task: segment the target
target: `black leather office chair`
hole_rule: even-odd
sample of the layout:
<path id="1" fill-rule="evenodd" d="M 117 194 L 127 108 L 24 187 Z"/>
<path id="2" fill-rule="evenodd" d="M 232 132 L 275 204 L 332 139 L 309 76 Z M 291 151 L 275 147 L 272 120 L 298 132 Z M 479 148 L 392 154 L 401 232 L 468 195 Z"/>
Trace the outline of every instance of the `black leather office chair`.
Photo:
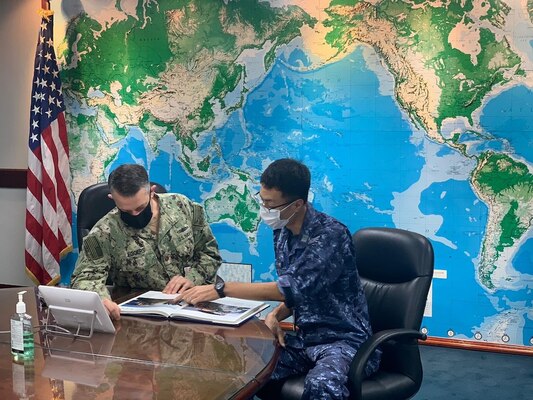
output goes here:
<path id="1" fill-rule="evenodd" d="M 349 373 L 349 381 L 350 399 L 379 400 L 391 400 L 408 399 L 415 395 L 421 386 L 423 373 L 418 344 L 418 339 L 425 340 L 427 336 L 419 332 L 433 273 L 434 257 L 432 244 L 422 235 L 404 230 L 387 228 L 364 228 L 355 233 L 353 237 L 356 249 L 357 265 L 367 298 L 371 323 L 374 334 L 359 350 L 352 363 Z M 268 384 L 259 394 L 262 399 L 301 399 L 305 376 L 297 376 L 289 379 L 279 385 Z M 364 377 L 364 368 L 367 360 L 379 345 L 383 352 L 379 370 L 370 377 Z"/>
<path id="2" fill-rule="evenodd" d="M 81 193 L 78 200 L 77 213 L 77 228 L 78 248 L 81 252 L 83 239 L 89 232 L 96 223 L 98 221 L 115 207 L 115 202 L 107 196 L 110 193 L 107 182 L 93 184 L 85 188 Z M 157 183 L 151 182 L 151 184 L 156 186 L 156 193 L 166 193 L 166 189 L 161 185 Z"/>

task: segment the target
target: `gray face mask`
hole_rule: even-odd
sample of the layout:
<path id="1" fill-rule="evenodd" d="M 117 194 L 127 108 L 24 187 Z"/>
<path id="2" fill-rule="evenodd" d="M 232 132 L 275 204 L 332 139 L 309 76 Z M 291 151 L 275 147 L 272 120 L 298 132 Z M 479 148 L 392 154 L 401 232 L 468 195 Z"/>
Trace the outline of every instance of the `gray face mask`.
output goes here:
<path id="1" fill-rule="evenodd" d="M 153 215 L 151 207 L 151 201 L 149 201 L 148 205 L 137 215 L 134 216 L 126 212 L 120 210 L 120 217 L 124 223 L 132 228 L 137 229 L 141 229 L 147 226 L 151 219 Z"/>

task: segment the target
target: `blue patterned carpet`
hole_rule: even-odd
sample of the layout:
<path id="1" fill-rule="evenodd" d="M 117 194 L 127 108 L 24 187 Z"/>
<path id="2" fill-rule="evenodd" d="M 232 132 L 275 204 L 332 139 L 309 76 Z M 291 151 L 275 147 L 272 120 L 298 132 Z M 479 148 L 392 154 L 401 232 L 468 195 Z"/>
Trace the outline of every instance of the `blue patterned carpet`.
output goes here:
<path id="1" fill-rule="evenodd" d="M 533 400 L 533 354 L 529 356 L 503 354 L 468 350 L 451 349 L 431 346 L 421 346 L 421 350 L 424 372 L 424 379 L 420 392 L 412 399 L 417 400 L 468 400 L 472 399 L 493 400 Z"/>

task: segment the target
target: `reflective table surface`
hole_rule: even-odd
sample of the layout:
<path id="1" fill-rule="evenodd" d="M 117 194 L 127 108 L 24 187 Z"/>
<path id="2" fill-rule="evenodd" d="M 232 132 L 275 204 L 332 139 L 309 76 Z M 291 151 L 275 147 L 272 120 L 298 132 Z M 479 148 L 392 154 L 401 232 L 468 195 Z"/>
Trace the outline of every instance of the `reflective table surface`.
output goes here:
<path id="1" fill-rule="evenodd" d="M 12 362 L 9 333 L 0 333 L 0 394 L 2 399 L 182 399 L 248 399 L 263 385 L 271 374 L 278 356 L 278 349 L 272 334 L 260 319 L 253 319 L 238 327 L 230 327 L 146 317 L 122 316 L 121 320 L 115 322 L 116 334 L 94 333 L 90 340 L 57 335 L 44 334 L 41 329 L 35 332 L 35 356 L 33 362 L 19 363 Z M 14 312 L 17 299 L 16 293 L 22 288 L 0 289 L 0 332 L 8 331 L 10 317 Z M 25 296 L 28 314 L 32 315 L 34 327 L 41 324 L 46 320 L 45 310 L 33 295 L 35 288 L 24 288 L 29 291 Z M 124 293 L 115 296 L 125 299 Z"/>

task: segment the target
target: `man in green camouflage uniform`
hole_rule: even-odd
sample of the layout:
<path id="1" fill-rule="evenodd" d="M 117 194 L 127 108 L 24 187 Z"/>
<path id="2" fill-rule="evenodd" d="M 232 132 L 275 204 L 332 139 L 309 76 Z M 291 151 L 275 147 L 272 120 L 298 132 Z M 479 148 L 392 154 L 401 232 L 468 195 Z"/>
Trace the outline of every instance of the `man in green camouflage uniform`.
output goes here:
<path id="1" fill-rule="evenodd" d="M 216 241 L 206 220 L 202 206 L 179 194 L 155 194 L 155 186 L 150 187 L 146 170 L 141 166 L 133 164 L 126 164 L 117 168 L 110 174 L 108 182 L 111 195 L 117 206 L 99 221 L 95 225 L 83 241 L 83 246 L 71 279 L 71 287 L 79 289 L 96 291 L 102 298 L 105 306 L 113 318 L 120 319 L 120 312 L 117 304 L 111 301 L 106 285 L 108 277 L 118 286 L 156 290 L 161 290 L 167 293 L 179 293 L 195 285 L 213 283 L 216 273 L 221 261 Z"/>

